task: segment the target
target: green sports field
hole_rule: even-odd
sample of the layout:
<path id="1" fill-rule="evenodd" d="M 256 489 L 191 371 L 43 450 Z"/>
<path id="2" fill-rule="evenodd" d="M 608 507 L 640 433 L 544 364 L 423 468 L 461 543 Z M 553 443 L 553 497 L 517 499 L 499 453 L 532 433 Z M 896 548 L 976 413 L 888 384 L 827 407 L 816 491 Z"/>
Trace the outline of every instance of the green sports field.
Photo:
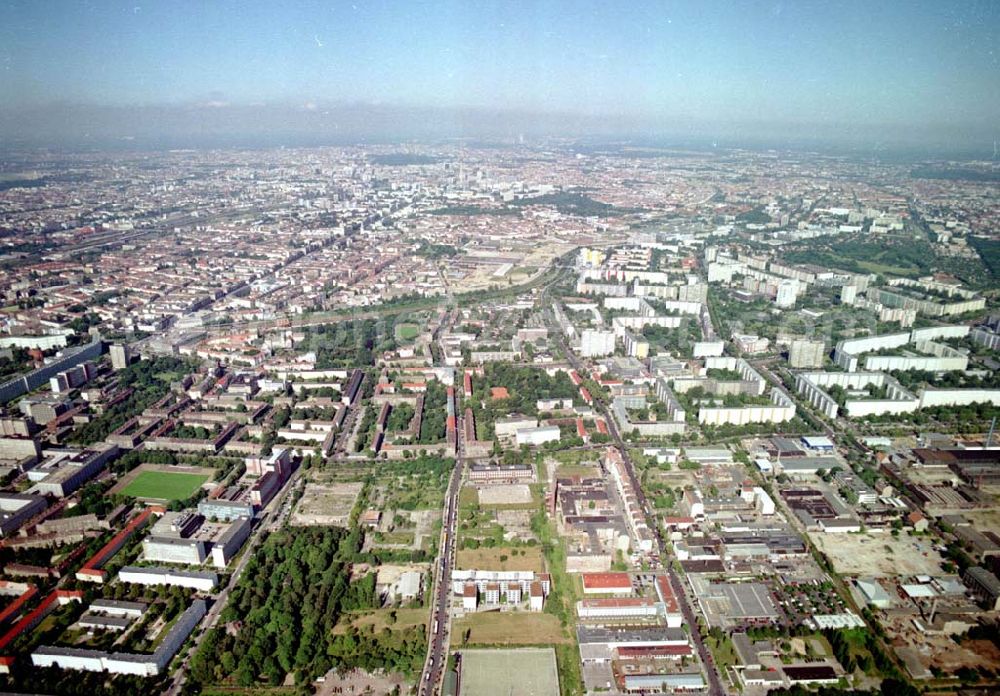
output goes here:
<path id="1" fill-rule="evenodd" d="M 188 498 L 210 477 L 204 474 L 151 471 L 142 471 L 120 492 L 126 495 L 145 499 L 180 500 Z"/>
<path id="2" fill-rule="evenodd" d="M 396 332 L 398 340 L 408 341 L 417 337 L 420 333 L 420 327 L 414 324 L 400 324 L 396 326 Z"/>
<path id="3" fill-rule="evenodd" d="M 555 654 L 553 648 L 526 648 L 509 650 L 463 650 L 461 664 L 461 686 L 460 696 L 548 696 L 560 693 Z"/>

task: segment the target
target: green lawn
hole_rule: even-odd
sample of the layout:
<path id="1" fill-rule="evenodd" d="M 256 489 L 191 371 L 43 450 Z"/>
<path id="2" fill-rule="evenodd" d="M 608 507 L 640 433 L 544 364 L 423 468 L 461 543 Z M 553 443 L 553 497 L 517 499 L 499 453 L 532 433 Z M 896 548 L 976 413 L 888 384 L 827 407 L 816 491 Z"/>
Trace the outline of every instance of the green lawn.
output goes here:
<path id="1" fill-rule="evenodd" d="M 167 500 L 181 500 L 189 498 L 204 483 L 209 479 L 209 475 L 199 474 L 150 471 L 143 471 L 122 490 L 123 494 L 139 498 L 151 498 Z"/>
<path id="2" fill-rule="evenodd" d="M 411 340 L 417 337 L 420 333 L 420 327 L 414 324 L 398 324 L 396 327 L 397 338 L 405 341 Z"/>

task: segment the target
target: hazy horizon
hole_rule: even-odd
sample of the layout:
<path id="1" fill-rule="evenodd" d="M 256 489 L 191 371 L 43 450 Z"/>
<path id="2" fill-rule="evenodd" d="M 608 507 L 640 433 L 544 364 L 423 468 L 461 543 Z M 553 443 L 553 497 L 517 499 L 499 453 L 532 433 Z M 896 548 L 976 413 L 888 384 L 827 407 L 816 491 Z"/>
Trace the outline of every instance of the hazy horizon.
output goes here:
<path id="1" fill-rule="evenodd" d="M 299 3 L 292 8 L 259 2 L 195 4 L 88 3 L 64 1 L 40 4 L 13 1 L 0 8 L 0 147 L 84 147 L 123 143 L 291 143 L 465 137 L 496 139 L 551 137 L 648 138 L 746 146 L 814 143 L 859 150 L 909 149 L 990 157 L 1000 132 L 1000 5 L 993 3 L 886 2 L 875 8 L 862 3 L 719 2 L 614 6 L 553 0 L 516 6 L 493 3 Z"/>

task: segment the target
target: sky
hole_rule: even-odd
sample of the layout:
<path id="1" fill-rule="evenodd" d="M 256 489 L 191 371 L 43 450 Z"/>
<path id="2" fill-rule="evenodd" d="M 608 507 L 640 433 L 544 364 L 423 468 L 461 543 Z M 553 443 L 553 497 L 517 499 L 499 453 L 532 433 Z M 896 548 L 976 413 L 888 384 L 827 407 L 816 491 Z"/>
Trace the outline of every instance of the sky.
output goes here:
<path id="1" fill-rule="evenodd" d="M 808 1 L 588 2 L 584 0 L 340 2 L 210 1 L 8 0 L 0 3 L 0 138 L 105 135 L 287 131 L 298 133 L 387 133 L 490 134 L 527 129 L 575 134 L 799 134 L 818 137 L 899 138 L 991 142 L 1000 135 L 1000 3 L 993 0 L 868 0 L 864 2 Z"/>

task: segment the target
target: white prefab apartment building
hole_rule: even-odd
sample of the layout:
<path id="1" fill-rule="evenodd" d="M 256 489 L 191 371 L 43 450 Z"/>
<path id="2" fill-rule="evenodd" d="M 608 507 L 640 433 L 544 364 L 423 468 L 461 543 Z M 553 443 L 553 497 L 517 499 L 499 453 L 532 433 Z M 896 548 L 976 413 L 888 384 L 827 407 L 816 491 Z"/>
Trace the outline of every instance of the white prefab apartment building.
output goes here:
<path id="1" fill-rule="evenodd" d="M 612 355 L 615 351 L 615 341 L 616 339 L 614 331 L 604 331 L 592 329 L 587 329 L 581 332 L 581 338 L 580 351 L 582 356 L 587 357 L 598 357 Z"/>
<path id="2" fill-rule="evenodd" d="M 164 567 L 144 567 L 124 566 L 119 572 L 119 579 L 123 582 L 146 585 L 167 585 L 185 587 L 207 592 L 212 590 L 218 582 L 218 577 L 214 572 L 182 571 Z"/>
<path id="3" fill-rule="evenodd" d="M 46 646 L 38 648 L 32 655 L 33 666 L 44 667 L 53 666 L 68 669 L 146 676 L 156 676 L 166 669 L 170 662 L 204 616 L 207 609 L 206 601 L 198 599 L 184 612 L 163 638 L 155 652 L 149 654 L 116 652 L 112 653 L 99 650 Z"/>

